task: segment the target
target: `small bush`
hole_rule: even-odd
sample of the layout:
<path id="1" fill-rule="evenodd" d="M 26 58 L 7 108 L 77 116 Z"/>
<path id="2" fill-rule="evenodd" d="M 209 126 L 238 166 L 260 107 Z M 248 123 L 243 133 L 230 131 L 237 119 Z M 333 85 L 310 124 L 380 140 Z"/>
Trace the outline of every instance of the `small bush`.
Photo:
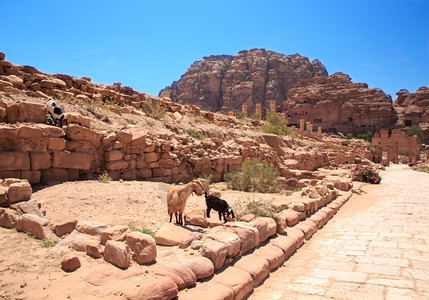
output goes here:
<path id="1" fill-rule="evenodd" d="M 258 217 L 269 217 L 275 220 L 275 221 L 280 227 L 281 219 L 276 212 L 276 207 L 269 201 L 256 201 L 252 200 L 251 202 L 246 204 L 238 203 L 238 207 L 236 209 L 236 215 L 237 219 L 238 219 L 247 214 L 252 214 Z"/>
<path id="2" fill-rule="evenodd" d="M 252 114 L 248 117 L 251 119 L 255 120 L 259 120 L 261 119 L 261 115 L 260 114 L 255 112 L 255 113 Z"/>
<path id="3" fill-rule="evenodd" d="M 262 163 L 259 158 L 251 160 L 247 160 L 238 168 L 230 173 L 226 174 L 225 178 L 228 188 L 248 192 L 276 193 L 280 191 L 282 187 L 282 183 L 278 179 L 280 172 L 274 165 Z"/>
<path id="4" fill-rule="evenodd" d="M 349 142 L 348 144 L 348 141 L 343 141 L 342 144 L 342 146 L 348 146 Z"/>
<path id="5" fill-rule="evenodd" d="M 354 170 L 352 172 L 352 180 L 355 181 L 365 182 L 373 184 L 377 184 L 381 182 L 381 177 L 378 172 L 372 168 L 368 166 L 356 166 Z"/>
<path id="6" fill-rule="evenodd" d="M 101 183 L 109 183 L 112 179 L 106 170 L 104 173 L 98 176 L 98 181 Z"/>
<path id="7" fill-rule="evenodd" d="M 239 120 L 243 120 L 245 116 L 243 112 L 235 112 L 235 117 Z"/>
<path id="8" fill-rule="evenodd" d="M 128 225 L 131 231 L 136 231 L 140 232 L 144 234 L 147 234 L 153 237 L 154 239 L 155 237 L 155 233 L 151 230 L 144 227 L 140 228 L 142 229 L 136 227 L 132 224 L 130 224 Z"/>
<path id="9" fill-rule="evenodd" d="M 165 114 L 165 109 L 163 108 L 158 100 L 154 100 L 150 102 L 146 102 L 142 104 L 142 109 L 145 114 L 155 119 L 159 120 L 163 118 Z"/>
<path id="10" fill-rule="evenodd" d="M 369 142 L 371 142 L 374 135 L 374 133 L 370 131 L 366 132 L 368 133 L 359 134 L 355 137 L 358 139 L 362 139 L 365 140 Z"/>
<path id="11" fill-rule="evenodd" d="M 423 133 L 421 129 L 418 125 L 414 124 L 409 128 L 411 129 L 407 130 L 406 135 L 407 136 L 411 137 L 415 135 L 419 138 L 421 143 L 424 143 L 424 137 Z"/>
<path id="12" fill-rule="evenodd" d="M 347 139 L 353 139 L 353 134 L 352 133 L 348 133 L 347 135 Z"/>
<path id="13" fill-rule="evenodd" d="M 43 240 L 42 243 L 42 247 L 47 248 L 49 248 L 55 246 L 57 242 L 57 240 L 53 239 L 49 239 L 47 240 Z"/>
<path id="14" fill-rule="evenodd" d="M 374 154 L 375 152 L 375 148 L 370 146 L 369 148 L 368 146 L 368 150 Z"/>
<path id="15" fill-rule="evenodd" d="M 192 129 L 188 129 L 187 132 L 188 135 L 196 139 L 200 140 L 204 140 L 205 138 L 205 136 L 197 131 Z"/>
<path id="16" fill-rule="evenodd" d="M 295 138 L 299 136 L 298 135 L 297 133 L 291 129 L 287 127 L 288 122 L 280 117 L 277 113 L 272 111 L 268 113 L 266 119 L 266 123 L 261 127 L 261 131 L 265 133 L 269 133 L 274 134 L 281 136 L 287 135 Z"/>

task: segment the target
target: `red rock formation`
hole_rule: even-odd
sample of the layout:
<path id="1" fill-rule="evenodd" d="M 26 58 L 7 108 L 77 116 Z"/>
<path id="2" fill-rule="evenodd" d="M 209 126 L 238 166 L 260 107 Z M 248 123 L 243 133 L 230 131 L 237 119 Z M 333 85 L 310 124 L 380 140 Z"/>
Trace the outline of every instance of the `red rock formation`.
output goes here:
<path id="1" fill-rule="evenodd" d="M 419 125 L 423 132 L 426 141 L 429 141 L 429 87 L 421 87 L 414 93 L 410 93 L 404 89 L 401 90 L 396 93 L 397 97 L 393 104 L 397 111 L 399 118 L 399 125 L 404 125 L 402 126 L 408 127 L 414 124 Z"/>
<path id="2" fill-rule="evenodd" d="M 195 62 L 180 79 L 160 92 L 160 95 L 168 94 L 173 101 L 182 104 L 193 104 L 203 109 L 218 112 L 226 113 L 231 110 L 240 111 L 243 104 L 247 105 L 250 112 L 255 112 L 255 103 L 261 103 L 263 108 L 269 109 L 269 100 L 276 100 L 277 105 L 281 104 L 286 97 L 287 91 L 294 86 L 301 79 L 317 76 L 327 76 L 327 71 L 321 62 L 317 60 L 311 62 L 306 58 L 297 54 L 291 55 L 285 55 L 262 49 L 254 49 L 247 51 L 241 51 L 235 56 L 226 55 L 205 57 L 203 60 Z"/>
<path id="3" fill-rule="evenodd" d="M 391 97 L 378 88 L 368 88 L 367 84 L 361 83 L 353 83 L 348 75 L 341 73 L 336 73 L 328 77 L 316 77 L 302 80 L 298 82 L 295 88 L 291 88 L 288 92 L 286 101 L 282 104 L 281 109 L 289 121 L 290 125 L 298 125 L 300 118 L 313 123 L 315 128 L 320 127 L 325 131 L 338 131 L 346 134 L 350 133 L 354 134 L 363 133 L 369 131 L 373 132 L 382 128 L 392 128 L 397 120 L 397 117 L 393 108 Z"/>

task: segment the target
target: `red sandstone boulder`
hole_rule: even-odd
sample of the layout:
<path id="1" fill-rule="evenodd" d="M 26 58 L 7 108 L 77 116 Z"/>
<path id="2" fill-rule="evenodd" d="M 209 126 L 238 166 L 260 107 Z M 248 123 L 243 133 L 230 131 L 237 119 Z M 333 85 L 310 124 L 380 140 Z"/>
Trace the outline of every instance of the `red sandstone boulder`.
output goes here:
<path id="1" fill-rule="evenodd" d="M 30 170 L 30 160 L 27 152 L 9 151 L 0 151 L 0 170 L 6 171 L 17 170 Z"/>
<path id="2" fill-rule="evenodd" d="M 18 213 L 14 210 L 7 208 L 0 208 L 0 226 L 6 228 L 15 228 L 19 219 L 19 217 Z"/>
<path id="3" fill-rule="evenodd" d="M 155 239 L 149 235 L 138 232 L 131 232 L 126 235 L 126 242 L 133 252 L 134 252 L 136 261 L 140 264 L 143 264 L 152 262 L 156 259 L 157 255 L 157 250 L 156 246 Z"/>
<path id="4" fill-rule="evenodd" d="M 10 208 L 13 209 L 19 213 L 17 214 L 32 214 L 40 217 L 44 217 L 44 212 L 40 209 L 38 204 L 36 200 L 32 199 L 29 199 L 31 200 L 19 202 L 11 205 Z"/>
<path id="5" fill-rule="evenodd" d="M 129 249 L 125 243 L 117 241 L 110 240 L 105 243 L 107 244 L 106 245 L 104 251 L 104 258 L 105 260 L 122 269 L 127 269 L 130 265 L 130 254 Z"/>
<path id="6" fill-rule="evenodd" d="M 97 241 L 91 241 L 87 244 L 87 248 L 86 253 L 93 258 L 97 259 L 102 257 L 104 250 L 102 245 Z"/>
<path id="7" fill-rule="evenodd" d="M 208 226 L 208 221 L 206 215 L 205 210 L 197 209 L 193 210 L 191 210 L 186 212 L 184 219 L 185 224 L 193 225 L 198 226 L 205 228 L 209 227 Z"/>
<path id="8" fill-rule="evenodd" d="M 79 222 L 75 219 L 74 219 L 67 217 L 65 217 L 60 220 L 54 221 L 53 222 L 54 227 L 53 228 L 57 236 L 60 237 L 66 234 L 68 234 L 75 230 L 77 222 Z"/>
<path id="9" fill-rule="evenodd" d="M 110 226 L 106 224 L 101 222 L 85 220 L 80 220 L 76 225 L 76 230 L 80 232 L 81 233 L 83 233 L 95 236 L 99 236 L 102 231 L 104 231 L 110 227 Z"/>
<path id="10" fill-rule="evenodd" d="M 190 287 L 195 286 L 196 282 L 196 276 L 193 271 L 181 263 L 173 262 L 166 260 L 157 260 L 157 264 L 153 266 L 150 270 L 156 274 L 164 276 L 168 276 L 175 280 L 179 290 Z M 173 274 L 173 276 L 170 275 Z"/>
<path id="11" fill-rule="evenodd" d="M 64 255 L 61 262 L 61 266 L 64 271 L 68 272 L 72 272 L 81 267 L 81 264 L 79 258 L 75 255 L 71 254 L 68 254 Z"/>
<path id="12" fill-rule="evenodd" d="M 87 247 L 89 243 L 95 242 L 99 243 L 99 240 L 95 237 L 91 235 L 82 233 L 76 230 L 73 230 L 68 236 L 61 240 L 60 239 L 59 245 L 62 246 L 66 246 L 71 248 L 77 251 L 81 251 L 83 252 L 87 251 Z"/>
<path id="13" fill-rule="evenodd" d="M 202 256 L 206 257 L 211 260 L 214 266 L 215 270 L 217 270 L 221 268 L 224 264 L 228 253 L 227 245 L 225 243 L 213 240 L 208 240 L 204 241 L 200 248 L 200 252 Z"/>
<path id="14" fill-rule="evenodd" d="M 235 257 L 240 251 L 241 245 L 241 241 L 239 237 L 236 233 L 228 231 L 225 231 L 222 227 L 218 227 L 208 233 L 205 237 L 206 239 L 210 239 L 224 243 L 227 247 L 227 256 L 230 257 Z M 216 229 L 219 228 L 219 230 Z"/>
<path id="15" fill-rule="evenodd" d="M 257 230 L 258 228 L 259 236 L 259 242 L 261 243 L 268 239 L 270 235 L 270 229 L 267 221 L 260 218 L 258 218 L 253 221 L 249 223 L 249 225 L 255 227 Z"/>
<path id="16" fill-rule="evenodd" d="M 18 220 L 16 227 L 17 231 L 25 232 L 43 240 L 48 239 L 55 239 L 56 237 L 52 229 L 52 224 L 50 220 L 30 214 L 23 214 Z"/>
<path id="17" fill-rule="evenodd" d="M 264 258 L 269 262 L 269 266 L 270 270 L 271 271 L 275 269 L 282 264 L 285 258 L 283 250 L 269 243 L 263 247 L 261 247 L 255 250 L 253 254 L 260 256 Z"/>
<path id="18" fill-rule="evenodd" d="M 211 260 L 205 257 L 195 256 L 188 255 L 181 258 L 182 263 L 194 272 L 196 279 L 202 279 L 210 277 L 214 272 L 214 266 Z"/>
<path id="19" fill-rule="evenodd" d="M 125 241 L 127 234 L 131 232 L 129 226 L 123 225 L 116 225 L 111 227 L 110 227 L 100 232 L 100 236 L 101 242 L 103 245 L 109 240 L 121 241 Z"/>
<path id="20" fill-rule="evenodd" d="M 25 201 L 30 199 L 32 194 L 32 190 L 31 186 L 27 180 L 22 180 L 19 182 L 13 183 L 9 185 L 8 192 L 8 201 L 10 204 L 21 201 Z"/>
<path id="21" fill-rule="evenodd" d="M 155 236 L 155 240 L 158 245 L 173 246 L 180 245 L 185 239 L 188 235 L 192 233 L 190 230 L 178 225 L 176 225 L 172 223 L 168 223 L 164 225 L 156 232 Z"/>

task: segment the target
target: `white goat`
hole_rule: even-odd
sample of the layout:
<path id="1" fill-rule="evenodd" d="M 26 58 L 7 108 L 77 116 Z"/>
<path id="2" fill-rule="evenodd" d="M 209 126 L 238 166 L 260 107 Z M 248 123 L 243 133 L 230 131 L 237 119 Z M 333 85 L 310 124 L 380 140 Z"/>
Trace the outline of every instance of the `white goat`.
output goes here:
<path id="1" fill-rule="evenodd" d="M 202 184 L 197 180 L 189 182 L 186 186 L 172 186 L 168 188 L 167 193 L 167 203 L 168 213 L 170 216 L 170 223 L 172 220 L 172 215 L 175 214 L 176 220 L 176 224 L 179 224 L 183 226 L 183 214 L 186 205 L 186 201 L 190 195 L 194 192 L 199 196 L 201 196 L 203 192 Z M 177 217 L 179 213 L 179 218 Z"/>
<path id="2" fill-rule="evenodd" d="M 46 110 L 49 115 L 49 117 L 54 125 L 55 126 L 57 126 L 57 122 L 60 128 L 61 126 L 62 128 L 63 122 L 67 123 L 66 116 L 62 111 L 60 107 L 58 107 L 55 101 L 51 99 L 46 104 Z"/>

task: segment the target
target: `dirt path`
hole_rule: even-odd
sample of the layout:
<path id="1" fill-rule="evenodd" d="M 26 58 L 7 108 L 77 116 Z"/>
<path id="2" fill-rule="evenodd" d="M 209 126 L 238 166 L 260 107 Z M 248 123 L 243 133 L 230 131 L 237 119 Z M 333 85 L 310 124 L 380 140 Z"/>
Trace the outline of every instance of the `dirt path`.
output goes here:
<path id="1" fill-rule="evenodd" d="M 320 230 L 286 262 L 257 288 L 248 299 L 412 299 L 429 299 L 429 193 L 426 189 L 429 185 L 429 174 L 412 171 L 403 166 L 394 166 L 381 173 L 383 179 L 381 185 L 364 185 L 366 194 L 352 197 L 325 227 Z"/>

